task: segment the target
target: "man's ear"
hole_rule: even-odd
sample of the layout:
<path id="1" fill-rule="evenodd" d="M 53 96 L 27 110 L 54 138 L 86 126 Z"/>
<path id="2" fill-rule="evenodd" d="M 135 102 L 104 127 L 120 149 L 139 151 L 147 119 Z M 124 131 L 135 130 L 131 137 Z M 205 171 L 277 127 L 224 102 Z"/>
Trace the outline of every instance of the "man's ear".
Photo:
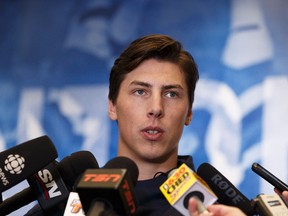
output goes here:
<path id="1" fill-rule="evenodd" d="M 192 119 L 192 109 L 189 109 L 189 110 L 186 117 L 185 125 L 188 126 L 190 123 Z"/>
<path id="2" fill-rule="evenodd" d="M 116 107 L 111 100 L 109 100 L 108 107 L 108 114 L 111 120 L 117 120 L 117 116 Z"/>

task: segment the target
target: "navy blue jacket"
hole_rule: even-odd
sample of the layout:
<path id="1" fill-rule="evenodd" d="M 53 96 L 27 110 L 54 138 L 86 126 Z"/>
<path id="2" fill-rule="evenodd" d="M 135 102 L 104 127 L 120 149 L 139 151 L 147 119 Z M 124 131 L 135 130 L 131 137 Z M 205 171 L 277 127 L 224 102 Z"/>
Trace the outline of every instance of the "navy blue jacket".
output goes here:
<path id="1" fill-rule="evenodd" d="M 168 173 L 163 173 L 154 178 L 149 180 L 139 181 L 136 184 L 135 189 L 134 187 L 136 198 L 137 196 L 138 205 L 137 216 L 175 216 L 182 216 L 179 212 L 170 205 L 160 190 L 160 186 L 167 180 L 169 171 Z M 177 167 L 184 163 L 188 166 L 193 170 L 195 170 L 192 158 L 191 156 L 178 156 L 178 162 Z"/>

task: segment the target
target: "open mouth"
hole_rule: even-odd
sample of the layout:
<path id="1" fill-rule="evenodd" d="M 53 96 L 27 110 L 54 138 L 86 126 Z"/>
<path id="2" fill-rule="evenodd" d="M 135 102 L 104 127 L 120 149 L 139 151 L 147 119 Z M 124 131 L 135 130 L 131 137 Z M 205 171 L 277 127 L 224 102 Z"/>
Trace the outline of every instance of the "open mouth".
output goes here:
<path id="1" fill-rule="evenodd" d="M 150 128 L 146 128 L 142 130 L 142 131 L 144 138 L 149 140 L 156 141 L 160 139 L 164 132 L 161 128 L 149 127 Z"/>
<path id="2" fill-rule="evenodd" d="M 156 130 L 148 130 L 146 131 L 148 134 L 152 134 L 153 135 L 158 133 L 160 131 Z"/>

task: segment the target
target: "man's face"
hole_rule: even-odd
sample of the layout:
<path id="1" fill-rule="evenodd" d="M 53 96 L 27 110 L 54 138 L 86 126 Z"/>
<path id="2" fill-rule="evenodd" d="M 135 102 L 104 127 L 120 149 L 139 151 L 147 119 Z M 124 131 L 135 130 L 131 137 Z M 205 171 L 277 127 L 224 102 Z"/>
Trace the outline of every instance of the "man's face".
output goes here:
<path id="1" fill-rule="evenodd" d="M 178 152 L 178 144 L 185 124 L 189 124 L 193 113 L 189 107 L 189 101 L 187 87 L 184 76 L 177 65 L 166 61 L 160 61 L 153 59 L 145 61 L 132 71 L 127 74 L 120 87 L 119 94 L 115 104 L 109 103 L 109 115 L 112 120 L 118 120 L 119 134 L 118 152 L 119 156 L 126 156 L 136 161 L 143 161 L 160 162 L 176 156 Z"/>

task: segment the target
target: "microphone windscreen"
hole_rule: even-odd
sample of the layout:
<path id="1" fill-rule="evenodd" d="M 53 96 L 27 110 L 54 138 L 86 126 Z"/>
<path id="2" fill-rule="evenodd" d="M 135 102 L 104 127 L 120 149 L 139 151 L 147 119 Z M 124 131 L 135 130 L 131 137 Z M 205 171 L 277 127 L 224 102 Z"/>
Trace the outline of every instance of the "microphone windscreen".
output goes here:
<path id="1" fill-rule="evenodd" d="M 92 153 L 88 151 L 79 151 L 74 153 L 73 153 L 69 156 L 63 158 L 57 166 L 57 168 L 62 178 L 67 185 L 68 186 L 72 187 L 76 181 L 77 178 L 80 177 L 83 172 L 87 169 L 98 169 L 99 167 L 98 163 L 96 159 Z"/>
<path id="2" fill-rule="evenodd" d="M 105 164 L 103 168 L 106 169 L 127 169 L 127 171 L 129 174 L 133 185 L 135 186 L 136 183 L 138 178 L 139 172 L 138 168 L 135 162 L 127 157 L 120 156 L 112 159 Z"/>
<path id="3" fill-rule="evenodd" d="M 0 153 L 0 172 L 1 176 L 0 187 L 0 193 L 12 187 L 17 184 L 26 179 L 48 164 L 55 160 L 58 156 L 56 149 L 52 142 L 48 136 L 43 136 L 36 138 L 15 146 L 11 148 Z"/>
<path id="4" fill-rule="evenodd" d="M 211 165 L 207 163 L 204 163 L 199 166 L 197 173 L 209 186 L 212 190 L 217 196 L 218 198 L 218 202 L 221 204 L 238 207 L 240 209 L 246 214 L 249 215 L 253 215 L 254 213 L 254 209 L 253 209 L 251 201 L 238 190 L 234 185 L 215 168 Z"/>

